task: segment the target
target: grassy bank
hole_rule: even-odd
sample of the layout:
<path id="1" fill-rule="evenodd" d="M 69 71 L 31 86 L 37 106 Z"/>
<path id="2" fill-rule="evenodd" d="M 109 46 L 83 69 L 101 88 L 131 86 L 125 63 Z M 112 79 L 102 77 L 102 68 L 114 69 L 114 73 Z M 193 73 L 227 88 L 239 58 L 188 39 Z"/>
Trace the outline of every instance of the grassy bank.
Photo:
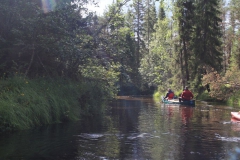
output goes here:
<path id="1" fill-rule="evenodd" d="M 86 115 L 102 112 L 103 108 L 99 105 L 103 98 L 101 93 L 105 92 L 107 93 L 106 88 L 103 88 L 104 85 L 98 84 L 98 82 L 93 82 L 89 81 L 80 83 L 67 80 L 59 79 L 42 79 L 44 78 L 36 79 L 26 79 L 19 77 L 9 78 L 9 79 L 0 81 L 0 131 L 13 130 L 20 130 L 46 124 L 57 123 L 72 120 L 78 120 L 81 116 Z M 108 96 L 106 93 L 105 96 Z"/>

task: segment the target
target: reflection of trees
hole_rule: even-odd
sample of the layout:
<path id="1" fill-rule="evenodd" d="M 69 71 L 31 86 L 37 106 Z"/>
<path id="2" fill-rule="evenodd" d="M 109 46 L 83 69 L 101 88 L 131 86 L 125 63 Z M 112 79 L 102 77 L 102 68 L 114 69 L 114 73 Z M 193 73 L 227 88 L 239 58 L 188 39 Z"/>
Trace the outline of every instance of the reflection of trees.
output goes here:
<path id="1" fill-rule="evenodd" d="M 224 125 L 220 122 L 227 119 L 230 121 L 230 114 L 229 110 L 224 110 L 223 107 L 200 107 L 202 106 L 191 107 L 172 105 L 155 106 L 150 101 L 132 100 L 119 100 L 111 104 L 113 109 L 109 111 L 109 116 L 98 115 L 91 118 L 84 118 L 82 123 L 68 123 L 53 125 L 30 131 L 26 131 L 11 135 L 1 135 L 0 144 L 5 144 L 0 147 L 0 159 L 7 159 L 9 155 L 14 155 L 28 159 L 40 158 L 45 159 L 72 159 L 76 158 L 81 159 L 100 159 L 100 157 L 108 159 L 172 159 L 176 160 L 183 159 L 216 159 L 226 152 L 230 145 L 232 149 L 236 144 L 221 141 L 218 137 L 223 137 L 227 140 L 233 137 L 238 137 L 239 133 L 235 131 L 240 128 L 240 124 L 236 123 L 229 125 Z"/>
<path id="2" fill-rule="evenodd" d="M 123 138 L 120 142 L 120 152 L 123 154 L 120 154 L 120 159 L 126 159 L 126 153 L 129 151 L 136 150 L 134 149 L 136 145 L 132 144 L 133 142 L 128 139 L 128 134 L 130 133 L 134 133 L 138 132 L 136 126 L 137 126 L 139 122 L 138 117 L 140 110 L 140 109 L 142 106 L 142 102 L 138 100 L 133 100 L 129 99 L 131 100 L 119 100 L 114 103 L 114 108 L 112 111 L 112 118 L 113 126 L 120 131 L 120 134 L 125 135 L 121 138 Z"/>
<path id="3" fill-rule="evenodd" d="M 33 159 L 55 159 L 57 157 L 61 159 L 66 156 L 68 159 L 72 159 L 76 156 L 75 152 L 77 151 L 76 148 L 75 137 L 72 136 L 75 134 L 78 127 L 79 123 L 64 123 L 62 124 L 58 124 L 41 127 L 30 130 L 15 132 L 17 133 L 10 133 L 2 134 L 0 140 L 0 159 L 24 159 L 28 160 Z"/>
<path id="4" fill-rule="evenodd" d="M 143 149 L 145 153 L 149 153 L 150 159 L 178 159 L 179 151 L 179 146 L 175 145 L 179 143 L 179 129 L 175 126 L 179 126 L 180 123 L 179 118 L 179 107 L 177 106 L 166 105 L 166 106 L 159 107 L 153 108 L 155 107 L 150 105 L 141 110 L 139 117 L 139 127 L 140 133 L 149 133 L 153 136 L 147 137 L 140 140 Z"/>
<path id="5" fill-rule="evenodd" d="M 212 108 L 209 109 L 208 113 L 204 111 L 204 112 L 199 108 L 184 106 L 165 105 L 154 109 L 152 105 L 141 110 L 139 117 L 139 129 L 140 133 L 150 133 L 152 136 L 149 138 L 144 138 L 140 140 L 140 143 L 145 152 L 150 154 L 151 159 L 196 159 L 203 158 L 216 157 L 216 153 L 223 154 L 222 147 L 222 142 L 216 139 L 216 129 L 223 125 L 218 122 L 216 126 L 216 120 L 221 120 L 221 117 L 223 117 L 223 113 L 220 109 L 219 111 Z M 214 151 L 210 152 L 212 148 Z"/>
<path id="6" fill-rule="evenodd" d="M 193 111 L 193 107 L 180 107 L 181 116 L 183 124 L 184 123 L 185 124 L 189 123 L 190 119 L 191 117 L 192 119 Z"/>
<path id="7" fill-rule="evenodd" d="M 130 100 L 127 101 L 121 100 L 112 104 L 113 108 L 111 115 L 105 123 L 106 127 L 106 131 L 104 133 L 104 138 L 97 143 L 97 148 L 95 154 L 110 158 L 129 159 L 176 159 L 174 160 L 183 159 L 206 159 L 220 157 L 224 148 L 222 141 L 217 139 L 216 134 L 223 135 L 225 132 L 223 128 L 221 131 L 222 124 L 215 121 L 220 121 L 228 114 L 222 110 L 211 107 L 206 110 L 201 107 L 193 107 L 168 105 L 155 107 L 150 103 L 144 103 L 140 101 Z"/>
<path id="8" fill-rule="evenodd" d="M 113 124 L 112 117 L 108 116 L 105 116 L 105 119 L 101 121 L 95 123 L 93 122 L 91 126 L 88 127 L 90 128 L 94 128 L 96 129 L 90 130 L 84 134 L 78 135 L 79 139 L 78 140 L 78 158 L 89 159 L 101 159 L 100 157 L 104 158 L 102 157 L 114 158 L 119 157 L 120 149 L 119 135 L 119 131 L 114 128 Z M 104 122 L 105 123 L 101 126 L 101 123 L 100 124 L 101 128 L 100 126 L 98 129 L 94 127 L 98 126 L 99 122 L 100 122 Z"/>
<path id="9" fill-rule="evenodd" d="M 216 121 L 221 121 L 222 117 L 222 111 L 218 111 L 213 108 L 212 108 L 200 106 L 192 108 L 193 112 L 193 113 L 188 120 L 186 124 L 182 130 L 183 131 L 182 136 L 182 143 L 184 144 L 182 148 L 182 156 L 186 159 L 212 159 L 211 157 L 215 157 L 214 160 L 217 157 L 220 157 L 223 152 L 222 146 L 222 142 L 220 141 L 216 138 L 216 133 L 220 131 L 219 130 L 221 124 Z M 190 112 L 190 109 L 185 111 L 186 115 Z"/>

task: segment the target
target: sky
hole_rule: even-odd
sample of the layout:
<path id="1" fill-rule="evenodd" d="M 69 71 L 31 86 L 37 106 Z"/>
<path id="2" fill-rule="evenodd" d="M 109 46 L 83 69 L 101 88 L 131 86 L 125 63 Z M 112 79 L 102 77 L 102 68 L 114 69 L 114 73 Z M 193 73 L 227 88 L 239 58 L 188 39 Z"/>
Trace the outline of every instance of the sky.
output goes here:
<path id="1" fill-rule="evenodd" d="M 108 8 L 106 7 L 113 3 L 113 1 L 117 1 L 115 0 L 95 0 L 95 2 L 98 2 L 99 7 L 97 7 L 89 6 L 88 8 L 93 11 L 96 11 L 97 15 L 103 15 L 104 11 Z M 226 2 L 227 5 L 230 1 L 231 0 L 225 0 Z M 164 1 L 166 2 L 166 0 Z M 167 0 L 168 1 L 170 0 Z"/>
<path id="2" fill-rule="evenodd" d="M 86 6 L 92 11 L 96 11 L 97 15 L 103 15 L 104 11 L 106 11 L 107 7 L 111 4 L 114 3 L 112 2 L 117 0 L 93 0 L 98 3 L 99 7 L 95 7 L 92 5 Z M 57 0 L 41 0 L 42 4 L 42 7 L 45 13 L 49 12 L 50 11 L 54 10 L 55 6 L 56 8 Z M 225 0 L 227 4 L 230 0 Z M 169 0 L 165 0 L 165 2 L 171 1 Z M 156 1 L 156 5 L 158 9 L 158 7 L 157 3 L 158 4 Z"/>
<path id="3" fill-rule="evenodd" d="M 88 5 L 88 9 L 92 11 L 96 11 L 97 15 L 103 15 L 104 11 L 108 8 L 106 7 L 113 3 L 113 0 L 96 0 L 96 2 L 98 2 L 99 7 L 89 6 Z"/>
<path id="4" fill-rule="evenodd" d="M 107 7 L 108 6 L 111 4 L 112 4 L 113 0 L 94 0 L 94 2 L 97 2 L 99 6 L 100 7 L 94 7 L 93 5 L 89 5 L 87 6 L 89 10 L 94 11 L 98 12 L 97 13 L 97 15 L 103 15 L 103 14 Z M 60 1 L 56 0 L 41 0 L 42 6 L 42 10 L 43 8 L 44 13 L 47 13 L 54 10 L 57 5 L 57 3 Z"/>

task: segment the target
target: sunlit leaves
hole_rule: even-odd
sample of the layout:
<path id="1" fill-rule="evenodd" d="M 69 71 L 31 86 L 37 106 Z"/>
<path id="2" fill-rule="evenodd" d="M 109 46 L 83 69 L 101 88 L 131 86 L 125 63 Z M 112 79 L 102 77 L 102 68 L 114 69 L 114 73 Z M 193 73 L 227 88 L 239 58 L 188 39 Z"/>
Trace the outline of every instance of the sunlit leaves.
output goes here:
<path id="1" fill-rule="evenodd" d="M 168 79 L 168 74 L 167 76 L 168 71 L 168 67 L 170 60 L 170 40 L 168 36 L 170 31 L 171 31 L 169 27 L 170 23 L 169 19 L 166 18 L 166 19 L 158 21 L 156 26 L 155 28 L 156 32 L 152 34 L 152 41 L 150 45 L 149 53 L 145 55 L 141 61 L 141 65 L 140 70 L 141 74 L 146 82 L 160 85 Z"/>
<path id="2" fill-rule="evenodd" d="M 114 96 L 116 92 L 114 92 L 116 89 L 116 82 L 118 81 L 118 77 L 120 73 L 119 71 L 118 73 L 118 69 L 120 66 L 113 63 L 108 63 L 105 67 L 101 65 L 98 65 L 101 63 L 96 59 L 89 59 L 88 64 L 82 67 L 81 67 L 79 71 L 81 75 L 85 77 L 87 80 L 99 82 L 99 87 L 102 88 L 102 91 L 113 92 L 110 94 L 109 92 L 109 95 Z"/>

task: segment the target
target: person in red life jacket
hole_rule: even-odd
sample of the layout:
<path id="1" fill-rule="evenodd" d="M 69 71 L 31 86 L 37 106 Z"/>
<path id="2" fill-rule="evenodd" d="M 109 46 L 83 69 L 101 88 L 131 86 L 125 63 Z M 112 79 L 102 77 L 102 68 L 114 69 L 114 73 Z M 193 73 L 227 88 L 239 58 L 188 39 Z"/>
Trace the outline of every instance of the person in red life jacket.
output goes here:
<path id="1" fill-rule="evenodd" d="M 164 99 L 168 99 L 169 100 L 174 98 L 174 92 L 170 89 L 168 89 L 168 91 L 165 97 L 164 98 Z"/>
<path id="2" fill-rule="evenodd" d="M 188 89 L 187 85 L 182 93 L 180 99 L 179 97 L 179 102 L 184 101 L 191 101 L 189 100 L 193 99 L 194 96 L 193 95 L 191 91 L 189 90 Z"/>

